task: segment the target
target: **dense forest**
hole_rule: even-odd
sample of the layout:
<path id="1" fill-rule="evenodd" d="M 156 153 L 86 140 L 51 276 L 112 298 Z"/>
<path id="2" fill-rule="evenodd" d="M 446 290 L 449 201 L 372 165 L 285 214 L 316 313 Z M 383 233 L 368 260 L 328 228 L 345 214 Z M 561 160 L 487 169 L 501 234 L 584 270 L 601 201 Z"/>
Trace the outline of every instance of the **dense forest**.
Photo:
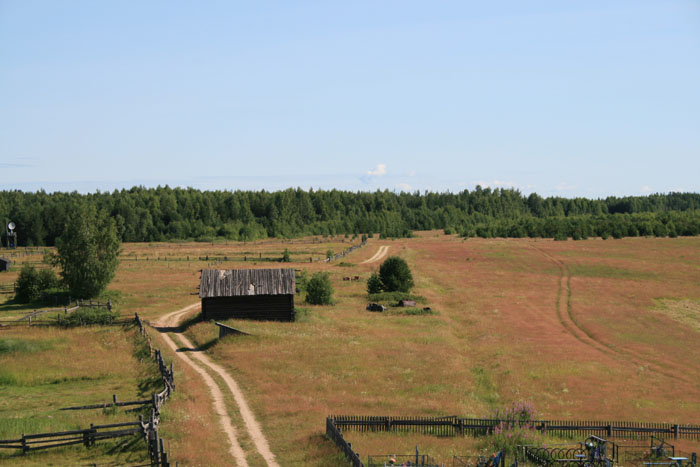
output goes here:
<path id="1" fill-rule="evenodd" d="M 115 218 L 119 236 L 125 242 L 161 241 L 190 239 L 208 241 L 218 238 L 234 240 L 250 240 L 268 237 L 376 233 L 390 237 L 410 236 L 412 230 L 441 229 L 468 237 L 538 237 L 583 239 L 592 236 L 612 237 L 643 236 L 687 236 L 700 234 L 700 193 L 673 193 L 644 196 L 597 199 L 526 196 L 516 190 L 480 188 L 456 193 L 398 193 L 387 191 L 366 192 L 285 190 L 276 192 L 258 191 L 206 191 L 165 187 L 154 188 L 135 187 L 127 190 L 91 194 L 0 191 L 0 220 L 17 224 L 17 244 L 28 246 L 54 245 L 55 239 L 63 233 L 67 216 L 82 204 L 91 204 Z"/>

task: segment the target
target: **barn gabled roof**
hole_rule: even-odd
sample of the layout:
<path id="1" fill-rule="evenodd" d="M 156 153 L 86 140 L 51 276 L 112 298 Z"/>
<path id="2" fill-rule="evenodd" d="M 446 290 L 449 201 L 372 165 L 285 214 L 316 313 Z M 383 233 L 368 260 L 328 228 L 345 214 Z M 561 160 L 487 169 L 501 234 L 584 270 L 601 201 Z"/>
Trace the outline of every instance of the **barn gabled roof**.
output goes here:
<path id="1" fill-rule="evenodd" d="M 206 269 L 202 270 L 200 284 L 199 296 L 203 298 L 241 296 L 276 295 L 289 295 L 295 293 L 295 270 L 291 268 L 278 268 L 274 269 L 245 269 L 223 270 Z"/>

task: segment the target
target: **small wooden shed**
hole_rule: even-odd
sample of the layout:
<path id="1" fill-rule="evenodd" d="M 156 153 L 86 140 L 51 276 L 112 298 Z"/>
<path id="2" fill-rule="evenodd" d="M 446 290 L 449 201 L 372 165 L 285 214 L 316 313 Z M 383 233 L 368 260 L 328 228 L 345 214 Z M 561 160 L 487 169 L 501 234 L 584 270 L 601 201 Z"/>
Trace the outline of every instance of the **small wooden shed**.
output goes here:
<path id="1" fill-rule="evenodd" d="M 202 270 L 200 284 L 199 295 L 202 301 L 202 316 L 204 320 L 222 320 L 231 318 L 276 321 L 294 321 L 295 270 L 290 268 L 268 269 Z"/>
<path id="2" fill-rule="evenodd" d="M 6 258 L 0 258 L 0 272 L 9 271 L 10 269 L 11 264 L 11 260 Z"/>

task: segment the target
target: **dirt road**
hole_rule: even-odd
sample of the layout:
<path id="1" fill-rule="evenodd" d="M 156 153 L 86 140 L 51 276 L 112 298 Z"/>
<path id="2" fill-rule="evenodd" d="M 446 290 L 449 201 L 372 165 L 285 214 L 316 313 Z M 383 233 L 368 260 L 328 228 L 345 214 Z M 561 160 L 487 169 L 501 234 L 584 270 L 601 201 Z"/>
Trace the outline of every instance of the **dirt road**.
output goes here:
<path id="1" fill-rule="evenodd" d="M 185 348 L 195 349 L 192 342 L 178 330 L 178 326 L 186 315 L 199 309 L 200 303 L 194 304 L 161 317 L 155 325 L 166 343 L 175 353 L 181 359 L 196 371 L 202 378 L 212 393 L 213 402 L 221 424 L 230 442 L 230 452 L 239 466 L 244 467 L 248 466 L 245 454 L 238 440 L 236 429 L 226 411 L 224 395 L 220 387 L 205 368 L 214 372 L 222 378 L 228 391 L 232 394 L 245 425 L 247 431 L 257 450 L 269 467 L 280 467 L 269 447 L 269 444 L 263 433 L 261 428 L 236 381 L 220 366 L 216 364 L 203 353 L 195 350 L 191 354 L 194 360 L 185 352 L 178 351 L 178 347 L 171 337 L 174 333 Z"/>
<path id="2" fill-rule="evenodd" d="M 375 262 L 380 260 L 386 256 L 388 252 L 389 248 L 389 246 L 380 246 L 376 253 L 370 258 L 360 263 L 361 264 L 367 264 Z"/>

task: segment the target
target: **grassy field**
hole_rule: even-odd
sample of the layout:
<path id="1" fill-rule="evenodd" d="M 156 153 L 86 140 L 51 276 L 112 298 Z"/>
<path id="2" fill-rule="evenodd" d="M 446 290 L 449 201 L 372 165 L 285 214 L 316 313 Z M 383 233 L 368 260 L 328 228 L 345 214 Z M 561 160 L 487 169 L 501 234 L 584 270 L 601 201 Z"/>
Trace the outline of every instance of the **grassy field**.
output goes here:
<path id="1" fill-rule="evenodd" d="M 120 401 L 148 399 L 151 392 L 161 385 L 156 369 L 141 347 L 139 338 L 134 330 L 117 327 L 91 327 L 67 329 L 34 326 L 0 329 L 0 435 L 0 439 L 17 439 L 24 433 L 28 434 L 54 432 L 88 428 L 91 423 L 99 425 L 135 421 L 140 413 L 106 409 L 71 411 L 60 411 L 64 407 L 79 406 L 109 402 L 115 393 Z M 0 462 L 21 465 L 76 464 L 101 461 L 132 463 L 142 462 L 148 459 L 144 443 L 138 436 L 113 442 L 102 442 L 87 450 L 81 446 L 35 453 L 25 456 L 6 450 L 0 451 Z"/>
<path id="2" fill-rule="evenodd" d="M 323 257 L 328 249 L 338 252 L 350 245 L 349 239 L 308 239 L 292 242 L 273 240 L 250 243 L 127 244 L 112 289 L 120 293 L 120 308 L 152 319 L 199 300 L 195 295 L 201 268 L 275 267 L 282 265 L 259 259 L 278 257 L 289 247 L 295 269 L 330 272 L 335 291 L 335 306 L 307 306 L 297 297 L 299 319 L 296 323 L 229 322 L 252 335 L 218 340 L 214 324 L 198 323 L 188 327 L 187 336 L 226 368 L 242 387 L 269 440 L 273 451 L 285 466 L 324 466 L 338 463 L 338 450 L 323 436 L 327 414 L 456 415 L 482 417 L 516 401 L 533 401 L 539 417 L 554 419 L 658 421 L 695 424 L 700 417 L 700 346 L 700 238 L 555 241 L 536 239 L 463 239 L 436 232 L 421 232 L 413 239 L 389 240 L 370 239 L 367 246 L 336 262 L 309 262 L 309 257 Z M 207 393 L 192 370 L 176 367 L 178 390 L 164 412 L 164 436 L 171 441 L 171 458 L 187 465 L 214 465 L 229 454 L 216 440 L 219 432 Z M 416 283 L 415 293 L 424 297 L 435 313 L 423 315 L 366 312 L 366 279 L 381 263 L 361 264 L 384 245 L 410 263 Z M 439 461 L 450 462 L 452 457 L 486 449 L 481 440 L 359 434 L 350 432 L 345 435 L 362 455 L 413 451 L 416 445 Z M 700 451 L 697 443 L 677 442 L 682 449 Z M 360 275 L 361 281 L 342 281 L 343 276 Z"/>

